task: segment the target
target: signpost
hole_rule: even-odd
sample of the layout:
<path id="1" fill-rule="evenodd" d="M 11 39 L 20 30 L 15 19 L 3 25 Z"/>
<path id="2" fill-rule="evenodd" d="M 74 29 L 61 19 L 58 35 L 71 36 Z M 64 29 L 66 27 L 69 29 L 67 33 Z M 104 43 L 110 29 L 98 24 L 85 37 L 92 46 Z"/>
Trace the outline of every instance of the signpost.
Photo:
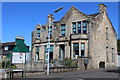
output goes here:
<path id="1" fill-rule="evenodd" d="M 52 21 L 51 22 L 52 17 L 50 13 L 49 15 L 48 24 L 49 25 L 48 28 L 48 41 L 47 45 L 48 53 L 47 58 L 48 56 L 47 65 L 47 75 L 49 75 L 49 60 L 50 48 L 50 26 L 53 26 L 51 25 Z M 55 13 L 61 10 L 62 9 L 64 8 L 62 7 L 59 8 L 54 11 Z"/>
<path id="2" fill-rule="evenodd" d="M 12 54 L 12 63 L 15 63 L 13 64 L 18 63 L 25 63 L 25 55 L 26 53 L 14 52 Z"/>

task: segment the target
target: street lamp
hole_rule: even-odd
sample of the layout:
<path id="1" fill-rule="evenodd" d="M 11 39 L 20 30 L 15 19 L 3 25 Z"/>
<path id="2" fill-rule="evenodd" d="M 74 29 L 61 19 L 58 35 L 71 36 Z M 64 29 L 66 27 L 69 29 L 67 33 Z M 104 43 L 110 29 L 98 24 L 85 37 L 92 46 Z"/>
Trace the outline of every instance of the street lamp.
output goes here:
<path id="1" fill-rule="evenodd" d="M 49 60 L 50 48 L 50 28 L 52 21 L 51 22 L 52 18 L 52 14 L 49 14 L 48 17 L 48 41 L 47 46 L 48 50 L 48 54 L 47 67 L 47 75 L 49 75 Z M 61 10 L 62 9 L 64 8 L 62 7 L 59 8 L 54 11 L 55 13 Z"/>

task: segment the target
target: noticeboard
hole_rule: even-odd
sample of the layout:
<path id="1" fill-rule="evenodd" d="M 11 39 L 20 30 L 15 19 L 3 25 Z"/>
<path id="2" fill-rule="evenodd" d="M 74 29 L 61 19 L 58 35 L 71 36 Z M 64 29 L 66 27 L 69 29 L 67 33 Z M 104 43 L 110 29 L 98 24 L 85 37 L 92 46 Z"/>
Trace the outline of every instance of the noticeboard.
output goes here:
<path id="1" fill-rule="evenodd" d="M 25 63 L 25 55 L 26 53 L 14 52 L 12 54 L 12 63 Z"/>

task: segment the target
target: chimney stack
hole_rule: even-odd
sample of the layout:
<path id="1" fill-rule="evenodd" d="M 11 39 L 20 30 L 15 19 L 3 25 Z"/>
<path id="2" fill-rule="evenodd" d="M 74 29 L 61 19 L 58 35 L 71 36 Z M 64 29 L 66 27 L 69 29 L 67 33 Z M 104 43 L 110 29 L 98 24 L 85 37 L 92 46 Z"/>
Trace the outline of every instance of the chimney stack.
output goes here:
<path id="1" fill-rule="evenodd" d="M 103 3 L 99 4 L 99 13 L 106 12 L 107 7 L 103 4 L 101 4 Z"/>
<path id="2" fill-rule="evenodd" d="M 48 14 L 48 22 L 51 21 L 49 22 L 54 22 L 54 18 L 52 14 Z"/>
<path id="3" fill-rule="evenodd" d="M 16 39 L 20 39 L 24 40 L 24 37 L 18 36 L 16 36 Z"/>
<path id="4" fill-rule="evenodd" d="M 16 36 L 16 38 L 15 42 L 20 42 L 24 43 L 24 37 L 18 36 Z"/>

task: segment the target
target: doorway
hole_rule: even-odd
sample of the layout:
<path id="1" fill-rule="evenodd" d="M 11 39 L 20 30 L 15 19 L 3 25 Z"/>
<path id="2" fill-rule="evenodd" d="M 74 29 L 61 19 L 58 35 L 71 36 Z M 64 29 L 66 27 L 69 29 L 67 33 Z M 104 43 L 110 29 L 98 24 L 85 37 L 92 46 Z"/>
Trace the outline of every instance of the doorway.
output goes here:
<path id="1" fill-rule="evenodd" d="M 99 64 L 99 68 L 105 68 L 105 62 L 100 62 Z"/>

